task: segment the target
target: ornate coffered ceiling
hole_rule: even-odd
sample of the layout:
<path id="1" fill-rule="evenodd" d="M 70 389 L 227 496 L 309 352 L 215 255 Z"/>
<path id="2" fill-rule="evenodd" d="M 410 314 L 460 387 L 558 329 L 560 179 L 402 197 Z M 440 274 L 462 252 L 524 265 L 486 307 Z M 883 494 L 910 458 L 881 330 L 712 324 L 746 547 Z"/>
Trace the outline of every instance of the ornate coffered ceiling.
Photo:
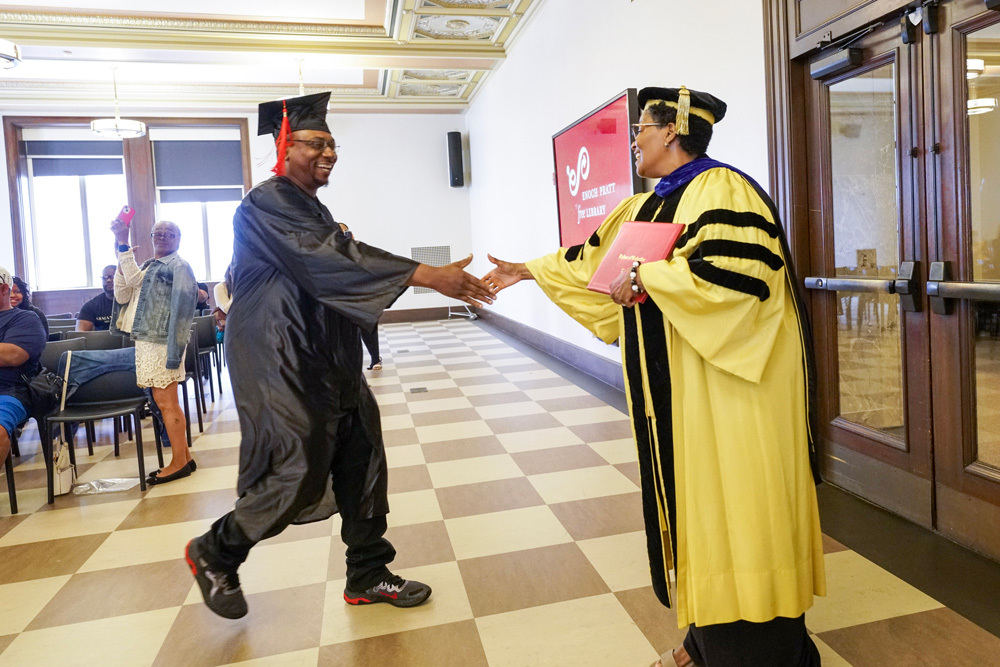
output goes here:
<path id="1" fill-rule="evenodd" d="M 112 68 L 116 74 L 122 113 L 175 112 L 252 112 L 260 101 L 332 89 L 331 109 L 391 112 L 462 112 L 489 74 L 501 65 L 519 30 L 543 0 L 244 0 L 225 14 L 218 13 L 221 3 L 174 0 L 167 6 L 145 0 L 51 0 L 59 5 L 47 6 L 31 3 L 0 4 L 0 36 L 21 46 L 22 64 L 10 70 L 0 70 L 0 114 L 55 111 L 77 114 L 106 111 L 112 100 Z"/>

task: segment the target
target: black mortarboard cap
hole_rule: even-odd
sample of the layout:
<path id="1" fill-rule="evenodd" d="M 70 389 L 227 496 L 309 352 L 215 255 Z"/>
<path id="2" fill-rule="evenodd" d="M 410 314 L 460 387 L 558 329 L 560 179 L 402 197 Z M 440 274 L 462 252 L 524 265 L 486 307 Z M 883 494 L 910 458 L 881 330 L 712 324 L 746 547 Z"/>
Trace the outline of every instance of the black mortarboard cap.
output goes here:
<path id="1" fill-rule="evenodd" d="M 280 131 L 283 115 L 283 102 L 287 107 L 289 126 L 289 131 L 308 130 L 315 130 L 329 132 L 329 128 L 326 122 L 327 109 L 331 92 L 324 92 L 300 97 L 261 103 L 258 112 L 258 135 L 270 133 L 277 139 Z"/>
<path id="2" fill-rule="evenodd" d="M 678 109 L 678 124 L 683 123 L 686 128 L 687 118 L 687 113 L 700 117 L 714 125 L 724 118 L 727 108 L 726 103 L 710 94 L 681 87 L 677 88 L 646 87 L 640 90 L 638 96 L 638 105 L 641 112 L 649 102 L 663 102 Z M 679 134 L 687 134 L 687 131 L 678 131 Z M 683 121 L 680 119 L 683 113 Z"/>

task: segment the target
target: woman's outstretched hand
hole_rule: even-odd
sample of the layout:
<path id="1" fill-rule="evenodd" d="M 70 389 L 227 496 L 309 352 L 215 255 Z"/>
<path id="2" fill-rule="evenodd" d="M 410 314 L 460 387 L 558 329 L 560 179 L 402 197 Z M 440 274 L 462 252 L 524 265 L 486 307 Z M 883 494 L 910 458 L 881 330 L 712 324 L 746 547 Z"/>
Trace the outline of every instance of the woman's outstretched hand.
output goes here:
<path id="1" fill-rule="evenodd" d="M 483 281 L 492 291 L 495 294 L 504 289 L 513 285 L 522 280 L 530 280 L 534 278 L 524 263 L 515 263 L 499 260 L 488 254 L 487 257 L 496 267 L 482 278 Z"/>

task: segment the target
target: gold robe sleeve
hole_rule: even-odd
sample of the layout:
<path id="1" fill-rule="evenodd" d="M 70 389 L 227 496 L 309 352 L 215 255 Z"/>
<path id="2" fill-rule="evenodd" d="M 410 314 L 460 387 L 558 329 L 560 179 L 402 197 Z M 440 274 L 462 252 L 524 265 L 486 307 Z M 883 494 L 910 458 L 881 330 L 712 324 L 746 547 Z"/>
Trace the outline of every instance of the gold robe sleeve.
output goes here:
<path id="1" fill-rule="evenodd" d="M 591 238 L 580 246 L 562 248 L 557 252 L 526 262 L 527 267 L 545 295 L 571 317 L 592 332 L 605 343 L 611 343 L 618 339 L 620 309 L 608 295 L 589 290 L 587 286 L 617 234 L 623 222 L 632 220 L 651 193 L 643 193 L 625 199 L 611 212 Z"/>
<path id="2" fill-rule="evenodd" d="M 786 274 L 775 222 L 766 204 L 740 174 L 724 168 L 707 170 L 691 182 L 677 207 L 674 222 L 687 225 L 671 257 L 666 260 L 644 264 L 639 271 L 643 286 L 677 332 L 705 361 L 719 369 L 757 384 L 770 357 L 780 326 L 795 326 L 786 319 L 784 282 Z"/>

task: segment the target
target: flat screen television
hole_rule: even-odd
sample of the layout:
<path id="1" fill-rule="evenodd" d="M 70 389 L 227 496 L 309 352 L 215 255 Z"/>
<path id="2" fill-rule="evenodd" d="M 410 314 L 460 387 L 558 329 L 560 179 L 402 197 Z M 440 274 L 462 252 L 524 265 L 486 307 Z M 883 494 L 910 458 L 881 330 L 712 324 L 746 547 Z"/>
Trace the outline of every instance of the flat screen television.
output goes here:
<path id="1" fill-rule="evenodd" d="M 619 202 L 626 197 L 641 192 L 641 180 L 635 173 L 631 148 L 630 125 L 639 121 L 639 115 L 636 89 L 627 89 L 604 104 L 590 112 L 553 136 L 556 187 L 561 247 L 567 247 L 584 243 Z"/>

